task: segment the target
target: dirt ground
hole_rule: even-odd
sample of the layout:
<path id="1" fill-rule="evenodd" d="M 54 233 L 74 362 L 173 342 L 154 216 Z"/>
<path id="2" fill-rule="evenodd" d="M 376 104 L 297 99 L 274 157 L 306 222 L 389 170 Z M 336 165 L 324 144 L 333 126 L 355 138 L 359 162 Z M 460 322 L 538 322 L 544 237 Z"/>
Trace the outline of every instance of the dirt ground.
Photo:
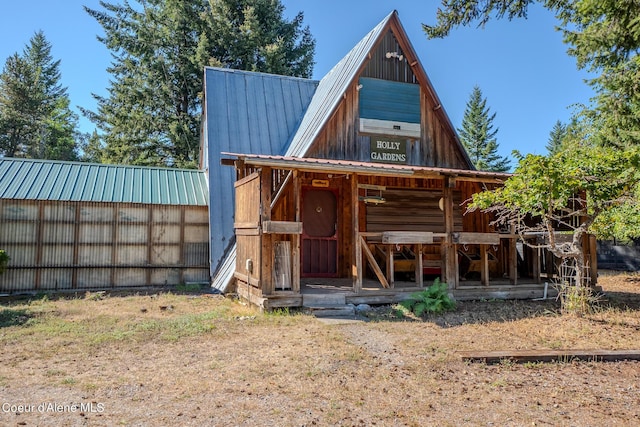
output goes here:
<path id="1" fill-rule="evenodd" d="M 552 349 L 640 349 L 640 276 L 607 274 L 599 279 L 606 295 L 595 314 L 579 317 L 560 313 L 556 301 L 480 301 L 459 303 L 455 312 L 418 319 L 398 319 L 392 307 L 382 307 L 370 312 L 368 321 L 324 322 L 304 314 L 286 313 L 263 314 L 241 304 L 209 295 L 151 295 L 1 303 L 0 355 L 0 425 L 5 426 L 359 426 L 640 426 L 640 362 L 609 362 L 501 363 L 493 365 L 462 362 L 457 352 L 467 350 Z"/>

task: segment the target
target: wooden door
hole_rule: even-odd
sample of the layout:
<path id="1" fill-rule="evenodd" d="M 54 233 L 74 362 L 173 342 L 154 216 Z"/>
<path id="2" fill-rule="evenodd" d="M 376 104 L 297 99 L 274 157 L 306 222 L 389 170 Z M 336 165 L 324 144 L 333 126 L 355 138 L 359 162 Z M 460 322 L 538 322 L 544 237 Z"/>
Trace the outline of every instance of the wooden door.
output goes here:
<path id="1" fill-rule="evenodd" d="M 305 277 L 337 277 L 338 245 L 337 193 L 331 190 L 311 189 L 303 189 L 302 202 L 302 220 L 303 224 L 301 262 L 302 268 L 301 275 Z"/>

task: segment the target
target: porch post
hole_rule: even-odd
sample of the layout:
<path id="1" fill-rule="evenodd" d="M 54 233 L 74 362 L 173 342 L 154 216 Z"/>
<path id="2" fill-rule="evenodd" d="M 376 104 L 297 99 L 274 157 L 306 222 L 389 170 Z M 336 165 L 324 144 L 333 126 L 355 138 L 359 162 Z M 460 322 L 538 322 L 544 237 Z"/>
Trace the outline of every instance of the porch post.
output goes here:
<path id="1" fill-rule="evenodd" d="M 297 293 L 301 292 L 300 271 L 301 266 L 300 262 L 301 234 L 293 234 L 292 269 L 292 290 Z M 293 181 L 295 214 L 295 221 L 299 223 L 301 220 L 301 193 L 299 175 L 299 170 L 293 170 Z"/>
<path id="2" fill-rule="evenodd" d="M 359 200 L 358 179 L 358 175 L 354 173 L 350 176 L 351 182 L 351 199 L 352 215 L 353 237 L 352 270 L 353 291 L 357 293 L 362 290 L 363 274 L 362 261 L 362 248 L 359 229 Z"/>
<path id="3" fill-rule="evenodd" d="M 262 288 L 263 295 L 269 295 L 273 293 L 273 282 L 272 278 L 273 258 L 272 238 L 273 234 L 260 232 L 261 248 L 261 267 L 260 271 Z M 261 196 L 260 215 L 262 224 L 266 221 L 271 221 L 271 205 L 272 183 L 272 169 L 269 167 L 263 167 L 261 171 L 260 186 Z"/>
<path id="4" fill-rule="evenodd" d="M 481 244 L 480 246 L 481 268 L 481 283 L 484 287 L 489 285 L 489 269 L 488 256 L 487 245 Z"/>
<path id="5" fill-rule="evenodd" d="M 458 264 L 456 246 L 453 242 L 454 223 L 453 190 L 455 186 L 455 178 L 446 176 L 444 179 L 443 200 L 446 240 L 444 244 L 443 251 L 445 267 L 445 281 L 447 282 L 449 290 L 457 289 L 458 285 Z"/>

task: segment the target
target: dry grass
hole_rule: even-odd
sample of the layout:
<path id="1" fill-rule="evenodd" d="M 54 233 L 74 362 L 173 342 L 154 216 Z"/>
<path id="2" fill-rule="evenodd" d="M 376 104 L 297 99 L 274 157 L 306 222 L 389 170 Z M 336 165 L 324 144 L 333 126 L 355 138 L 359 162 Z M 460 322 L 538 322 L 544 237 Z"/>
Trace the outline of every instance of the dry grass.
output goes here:
<path id="1" fill-rule="evenodd" d="M 244 425 L 248 426 L 371 425 L 394 426 L 453 425 L 637 425 L 640 421 L 640 365 L 636 362 L 602 363 L 571 362 L 544 364 L 466 364 L 455 355 L 458 350 L 552 349 L 567 348 L 637 349 L 640 338 L 640 277 L 627 275 L 608 275 L 600 280 L 608 296 L 596 313 L 582 318 L 560 314 L 556 302 L 486 301 L 460 303 L 455 312 L 418 319 L 399 319 L 392 308 L 376 309 L 369 322 L 326 324 L 304 314 L 286 313 L 263 314 L 237 302 L 209 295 L 102 296 L 92 294 L 73 299 L 40 299 L 5 302 L 0 308 L 0 404 L 24 405 L 28 408 L 0 407 L 0 425 Z M 61 411 L 37 412 L 40 403 L 59 403 Z M 24 411 L 34 404 L 35 412 Z"/>

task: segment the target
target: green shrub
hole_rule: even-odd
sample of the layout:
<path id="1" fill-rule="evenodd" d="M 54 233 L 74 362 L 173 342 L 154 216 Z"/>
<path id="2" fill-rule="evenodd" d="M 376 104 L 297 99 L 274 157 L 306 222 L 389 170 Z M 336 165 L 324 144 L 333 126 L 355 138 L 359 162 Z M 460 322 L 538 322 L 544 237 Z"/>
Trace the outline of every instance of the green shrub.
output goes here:
<path id="1" fill-rule="evenodd" d="M 10 258 L 7 253 L 3 250 L 0 250 L 0 274 L 1 274 L 5 271 Z"/>
<path id="2" fill-rule="evenodd" d="M 446 283 L 443 283 L 437 278 L 431 286 L 422 291 L 411 294 L 409 299 L 401 302 L 401 305 L 415 314 L 416 316 L 420 316 L 425 313 L 439 313 L 445 311 L 451 310 L 455 308 L 455 301 L 448 296 L 448 287 Z"/>

